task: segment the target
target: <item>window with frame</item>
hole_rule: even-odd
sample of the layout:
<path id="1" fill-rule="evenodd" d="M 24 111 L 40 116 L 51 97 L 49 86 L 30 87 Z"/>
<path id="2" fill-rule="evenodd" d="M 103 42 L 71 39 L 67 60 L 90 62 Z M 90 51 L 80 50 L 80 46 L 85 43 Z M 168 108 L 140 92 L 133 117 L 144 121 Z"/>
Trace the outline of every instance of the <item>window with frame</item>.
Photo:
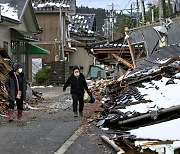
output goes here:
<path id="1" fill-rule="evenodd" d="M 3 44 L 3 48 L 7 51 L 8 51 L 8 42 L 5 42 L 4 40 Z"/>

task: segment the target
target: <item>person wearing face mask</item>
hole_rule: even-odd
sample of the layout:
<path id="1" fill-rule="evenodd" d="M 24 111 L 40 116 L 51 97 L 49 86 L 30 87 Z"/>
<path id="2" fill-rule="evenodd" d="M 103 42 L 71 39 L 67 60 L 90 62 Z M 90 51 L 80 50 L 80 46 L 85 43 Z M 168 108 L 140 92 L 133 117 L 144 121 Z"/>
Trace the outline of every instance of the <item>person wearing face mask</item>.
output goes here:
<path id="1" fill-rule="evenodd" d="M 13 69 L 8 75 L 5 82 L 5 86 L 8 93 L 8 101 L 9 103 L 8 108 L 8 112 L 9 122 L 11 122 L 13 121 L 13 117 L 15 102 L 17 106 L 17 120 L 20 121 L 21 121 L 21 119 L 23 111 L 23 101 L 25 101 L 26 97 L 26 82 L 21 64 L 17 63 L 14 63 L 13 68 Z"/>
<path id="2" fill-rule="evenodd" d="M 76 65 L 73 69 L 73 73 L 71 75 L 65 83 L 63 87 L 63 91 L 65 91 L 68 86 L 71 85 L 71 89 L 70 91 L 72 96 L 73 102 L 73 107 L 74 117 L 77 117 L 78 115 L 78 111 L 77 113 L 78 109 L 77 109 L 78 107 L 78 101 L 79 103 L 79 115 L 82 116 L 83 116 L 84 101 L 83 98 L 84 94 L 84 90 L 87 90 L 85 91 L 89 92 L 86 81 L 84 75 L 80 72 L 80 68 L 77 66 Z"/>

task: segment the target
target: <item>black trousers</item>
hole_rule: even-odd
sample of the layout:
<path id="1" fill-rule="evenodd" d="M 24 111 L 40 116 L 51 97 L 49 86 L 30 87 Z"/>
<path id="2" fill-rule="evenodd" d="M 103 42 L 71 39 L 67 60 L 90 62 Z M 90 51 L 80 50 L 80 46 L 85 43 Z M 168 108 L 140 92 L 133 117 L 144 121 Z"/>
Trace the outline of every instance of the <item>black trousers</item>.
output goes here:
<path id="1" fill-rule="evenodd" d="M 22 98 L 20 99 L 16 99 L 17 110 L 18 109 L 19 110 L 23 110 L 23 99 Z M 15 103 L 15 102 L 11 101 L 9 101 L 9 109 L 14 109 Z"/>
<path id="2" fill-rule="evenodd" d="M 79 103 L 79 112 L 83 112 L 84 105 L 84 101 L 83 98 L 84 94 L 78 93 L 71 93 L 73 101 L 73 112 L 77 112 L 78 110 L 78 101 Z"/>

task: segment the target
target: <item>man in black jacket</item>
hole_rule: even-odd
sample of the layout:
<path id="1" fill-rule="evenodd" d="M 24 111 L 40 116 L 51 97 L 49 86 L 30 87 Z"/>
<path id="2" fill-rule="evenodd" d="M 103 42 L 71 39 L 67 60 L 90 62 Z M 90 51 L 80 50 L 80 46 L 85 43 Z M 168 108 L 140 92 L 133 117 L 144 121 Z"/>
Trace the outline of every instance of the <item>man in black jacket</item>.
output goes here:
<path id="1" fill-rule="evenodd" d="M 80 68 L 77 66 L 76 65 L 73 69 L 73 73 L 71 75 L 65 83 L 63 89 L 64 92 L 68 86 L 71 85 L 71 93 L 73 101 L 73 107 L 74 117 L 77 117 L 78 115 L 77 110 L 78 104 L 78 100 L 79 102 L 79 112 L 80 116 L 83 116 L 84 101 L 83 98 L 84 94 L 84 90 L 87 90 L 85 91 L 89 92 L 85 78 L 83 74 L 81 73 L 80 72 Z"/>
<path id="2" fill-rule="evenodd" d="M 21 64 L 17 63 L 16 62 L 13 66 L 13 70 L 10 72 L 9 73 L 6 79 L 5 83 L 6 89 L 8 93 L 8 102 L 9 100 L 8 110 L 9 122 L 11 122 L 13 121 L 13 117 L 14 107 L 15 103 L 16 103 L 18 111 L 17 118 L 18 121 L 22 121 L 21 120 L 23 109 L 23 101 L 25 101 L 26 97 L 26 81 L 24 75 L 24 73 L 22 73 L 22 68 Z"/>

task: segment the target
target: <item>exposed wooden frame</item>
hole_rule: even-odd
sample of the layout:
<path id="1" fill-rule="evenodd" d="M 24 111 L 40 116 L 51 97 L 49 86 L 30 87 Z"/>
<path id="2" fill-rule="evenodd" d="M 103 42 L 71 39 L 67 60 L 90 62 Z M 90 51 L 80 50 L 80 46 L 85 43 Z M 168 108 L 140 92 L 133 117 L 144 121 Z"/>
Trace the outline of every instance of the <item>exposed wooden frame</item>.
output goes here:
<path id="1" fill-rule="evenodd" d="M 134 69 L 134 66 L 128 61 L 120 57 L 116 54 L 110 54 L 119 61 L 121 62 L 130 68 Z"/>
<path id="2" fill-rule="evenodd" d="M 137 68 L 136 67 L 135 56 L 133 48 L 130 42 L 129 38 L 127 38 L 127 40 L 130 52 L 133 64 L 133 69 Z"/>

